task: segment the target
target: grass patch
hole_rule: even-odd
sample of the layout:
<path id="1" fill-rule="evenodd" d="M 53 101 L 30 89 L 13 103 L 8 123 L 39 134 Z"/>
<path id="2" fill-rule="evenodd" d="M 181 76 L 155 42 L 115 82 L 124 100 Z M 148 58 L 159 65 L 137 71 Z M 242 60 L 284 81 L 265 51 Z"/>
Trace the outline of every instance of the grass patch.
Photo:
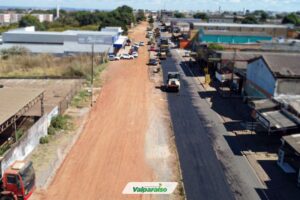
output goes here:
<path id="1" fill-rule="evenodd" d="M 71 56 L 66 56 L 60 57 L 49 54 L 31 54 L 23 49 L 12 48 L 10 49 L 5 49 L 1 51 L 0 72 L 0 76 L 9 78 L 12 77 L 24 78 L 29 77 L 53 77 L 82 78 L 89 79 L 91 71 L 91 56 L 86 54 L 77 55 Z M 95 56 L 94 63 L 99 63 L 103 61 L 104 54 L 99 56 Z M 97 72 L 99 67 L 97 65 L 95 68 L 95 72 Z"/>
<path id="2" fill-rule="evenodd" d="M 53 118 L 52 118 L 50 126 L 48 128 L 48 135 L 54 135 L 58 132 L 62 130 L 69 130 L 73 129 L 73 124 L 71 120 L 71 117 L 67 115 L 59 115 Z"/>
<path id="3" fill-rule="evenodd" d="M 84 90 L 79 91 L 79 93 L 73 97 L 72 101 L 71 102 L 71 106 L 75 107 L 80 108 L 84 107 L 88 105 L 90 101 L 90 96 L 91 96 L 89 92 L 87 90 L 83 89 Z"/>

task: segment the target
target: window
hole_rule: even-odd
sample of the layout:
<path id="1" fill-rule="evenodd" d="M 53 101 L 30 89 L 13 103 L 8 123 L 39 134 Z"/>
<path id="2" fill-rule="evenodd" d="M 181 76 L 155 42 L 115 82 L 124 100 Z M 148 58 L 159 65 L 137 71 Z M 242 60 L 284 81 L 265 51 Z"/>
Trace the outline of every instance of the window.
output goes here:
<path id="1" fill-rule="evenodd" d="M 14 175 L 7 175 L 7 183 L 10 184 L 17 184 L 17 177 Z"/>

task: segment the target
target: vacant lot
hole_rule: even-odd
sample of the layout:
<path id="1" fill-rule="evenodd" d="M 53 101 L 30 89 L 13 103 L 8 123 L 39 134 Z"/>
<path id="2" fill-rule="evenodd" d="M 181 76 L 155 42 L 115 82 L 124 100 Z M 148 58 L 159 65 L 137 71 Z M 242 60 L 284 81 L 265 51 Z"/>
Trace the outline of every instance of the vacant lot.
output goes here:
<path id="1" fill-rule="evenodd" d="M 8 53 L 2 53 L 2 58 L 0 64 L 0 77 L 19 77 L 17 78 L 26 77 L 62 77 L 85 78 L 90 79 L 91 63 L 91 55 L 80 55 L 68 56 L 60 57 L 47 54 L 39 54 L 33 55 L 26 52 L 26 50 L 14 49 L 16 50 L 11 49 Z M 97 71 L 100 66 L 99 64 L 104 62 L 103 56 L 96 55 L 94 60 L 95 64 L 95 71 Z"/>

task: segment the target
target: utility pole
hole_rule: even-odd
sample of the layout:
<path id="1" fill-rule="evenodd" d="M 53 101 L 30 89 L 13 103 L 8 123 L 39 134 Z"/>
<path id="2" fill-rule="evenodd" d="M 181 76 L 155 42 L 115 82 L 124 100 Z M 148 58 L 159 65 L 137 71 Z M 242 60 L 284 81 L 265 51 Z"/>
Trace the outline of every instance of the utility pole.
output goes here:
<path id="1" fill-rule="evenodd" d="M 94 43 L 92 43 L 92 51 L 91 60 L 92 58 L 91 66 L 92 64 L 91 69 L 91 107 L 93 107 L 93 89 L 94 75 Z"/>

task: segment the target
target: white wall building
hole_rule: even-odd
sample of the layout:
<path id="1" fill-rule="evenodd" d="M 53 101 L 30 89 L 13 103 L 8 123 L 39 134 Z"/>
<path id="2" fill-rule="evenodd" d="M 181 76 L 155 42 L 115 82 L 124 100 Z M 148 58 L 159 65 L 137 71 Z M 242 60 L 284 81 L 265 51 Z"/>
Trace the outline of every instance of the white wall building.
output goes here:
<path id="1" fill-rule="evenodd" d="M 18 23 L 25 14 L 11 13 L 3 13 L 5 14 L 0 14 L 0 24 L 4 25 L 14 23 Z M 53 14 L 33 14 L 31 15 L 37 17 L 37 19 L 41 22 L 47 21 L 49 22 L 53 22 Z"/>
<path id="2" fill-rule="evenodd" d="M 2 45 L 0 45 L 0 49 L 5 49 L 10 48 L 16 46 L 23 47 L 27 49 L 33 53 L 44 53 L 59 54 L 82 53 L 91 53 L 92 49 L 92 43 L 94 43 L 94 53 L 112 52 L 116 52 L 118 49 L 122 48 L 125 43 L 126 39 L 124 36 L 119 35 L 117 31 L 84 31 L 70 30 L 62 32 L 57 32 L 35 31 L 33 27 L 26 27 L 22 28 L 13 30 L 3 33 L 2 40 Z M 116 27 L 116 30 L 122 31 L 121 27 Z"/>

